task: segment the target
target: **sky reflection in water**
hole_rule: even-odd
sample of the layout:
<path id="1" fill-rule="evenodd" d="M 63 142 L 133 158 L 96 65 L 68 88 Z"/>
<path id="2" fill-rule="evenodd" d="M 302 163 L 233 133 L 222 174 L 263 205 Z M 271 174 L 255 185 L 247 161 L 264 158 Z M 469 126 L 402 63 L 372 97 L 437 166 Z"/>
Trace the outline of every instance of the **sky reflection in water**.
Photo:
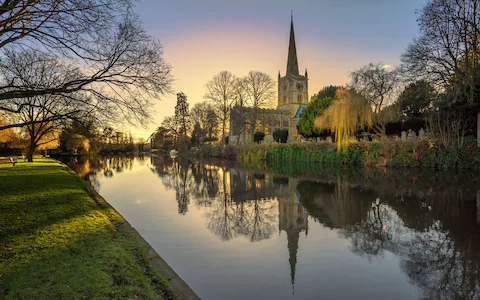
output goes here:
<path id="1" fill-rule="evenodd" d="M 476 204 L 478 176 L 471 174 L 436 173 L 426 170 L 370 170 L 317 165 L 295 165 L 243 167 L 221 163 L 195 162 L 153 156 L 149 157 L 119 157 L 84 159 L 69 164 L 82 176 L 87 177 L 100 194 L 122 214 L 192 288 L 202 299 L 478 299 L 480 294 L 479 266 L 480 235 Z"/>

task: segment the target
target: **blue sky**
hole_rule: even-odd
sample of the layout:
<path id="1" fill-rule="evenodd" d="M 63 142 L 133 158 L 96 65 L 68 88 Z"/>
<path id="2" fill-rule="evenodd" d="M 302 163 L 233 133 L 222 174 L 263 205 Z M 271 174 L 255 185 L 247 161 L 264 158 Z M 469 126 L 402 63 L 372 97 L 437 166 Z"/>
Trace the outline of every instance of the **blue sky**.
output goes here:
<path id="1" fill-rule="evenodd" d="M 406 47 L 419 33 L 416 18 L 426 0 L 299 0 L 295 1 L 265 0 L 222 1 L 218 0 L 186 0 L 164 1 L 144 0 L 136 3 L 135 11 L 143 22 L 148 33 L 160 40 L 164 47 L 164 56 L 171 65 L 174 78 L 174 93 L 182 91 L 186 94 L 191 107 L 202 100 L 205 83 L 220 71 L 227 70 L 238 76 L 246 75 L 249 70 L 264 71 L 276 79 L 279 71 L 285 74 L 289 35 L 290 11 L 293 10 L 296 42 L 300 72 L 309 69 L 309 96 L 328 85 L 343 85 L 348 82 L 350 72 L 370 62 L 380 62 L 391 65 L 397 65 Z M 173 115 L 177 96 L 173 94 L 162 99 L 157 105 L 153 123 L 145 129 L 141 128 L 130 129 L 135 136 L 146 138 L 158 127 L 165 116 Z"/>

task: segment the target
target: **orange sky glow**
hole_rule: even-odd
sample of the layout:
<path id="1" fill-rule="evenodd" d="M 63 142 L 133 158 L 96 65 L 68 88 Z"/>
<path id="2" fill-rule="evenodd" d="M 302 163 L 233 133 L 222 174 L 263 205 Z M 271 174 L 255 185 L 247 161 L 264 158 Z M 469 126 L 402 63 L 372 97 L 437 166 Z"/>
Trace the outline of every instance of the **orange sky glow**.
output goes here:
<path id="1" fill-rule="evenodd" d="M 225 21 L 218 23 L 212 20 L 194 25 L 178 27 L 177 23 L 170 26 L 156 26 L 154 21 L 149 19 L 149 15 L 145 13 L 147 32 L 160 40 L 164 47 L 164 57 L 172 67 L 172 73 L 174 77 L 173 94 L 165 96 L 156 105 L 152 123 L 146 128 L 126 128 L 137 138 L 148 138 L 161 123 L 164 117 L 173 115 L 176 102 L 176 92 L 185 92 L 191 108 L 194 104 L 203 101 L 206 83 L 216 74 L 225 69 L 240 77 L 246 75 L 251 69 L 268 73 L 276 82 L 279 70 L 284 77 L 286 68 L 289 36 L 290 11 L 278 11 L 267 21 L 236 20 L 231 22 Z M 300 74 L 308 68 L 309 82 L 309 97 L 327 85 L 345 85 L 349 80 L 350 72 L 370 62 L 381 62 L 394 66 L 399 64 L 401 54 L 417 33 L 413 8 L 407 7 L 408 18 L 398 18 L 397 23 L 388 25 L 398 29 L 398 33 L 393 32 L 387 34 L 376 32 L 378 26 L 372 23 L 373 28 L 357 41 L 354 37 L 342 37 L 343 27 L 334 23 L 328 28 L 321 27 L 317 31 L 312 26 L 312 20 L 305 20 L 306 12 L 296 13 L 294 17 L 295 35 Z M 140 3 L 139 14 L 141 19 L 144 7 Z M 420 8 L 419 1 L 412 3 Z M 383 39 L 374 39 L 381 34 Z M 404 26 L 396 24 L 404 22 Z M 356 26 L 352 23 L 347 26 Z M 338 33 L 334 32 L 339 27 Z"/>

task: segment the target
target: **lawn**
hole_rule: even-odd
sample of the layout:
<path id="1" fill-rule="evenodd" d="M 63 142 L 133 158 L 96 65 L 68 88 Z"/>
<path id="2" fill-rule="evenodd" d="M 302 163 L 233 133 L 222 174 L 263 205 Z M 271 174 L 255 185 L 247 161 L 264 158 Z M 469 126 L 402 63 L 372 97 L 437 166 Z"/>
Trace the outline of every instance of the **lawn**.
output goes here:
<path id="1" fill-rule="evenodd" d="M 114 298 L 165 299 L 176 298 L 168 284 L 150 264 L 147 255 L 148 245 L 129 230 L 121 217 L 100 198 L 91 198 L 85 183 L 65 166 L 53 160 L 45 159 L 35 159 L 33 163 L 19 162 L 13 168 L 11 163 L 0 165 L 0 299 L 109 299 Z"/>

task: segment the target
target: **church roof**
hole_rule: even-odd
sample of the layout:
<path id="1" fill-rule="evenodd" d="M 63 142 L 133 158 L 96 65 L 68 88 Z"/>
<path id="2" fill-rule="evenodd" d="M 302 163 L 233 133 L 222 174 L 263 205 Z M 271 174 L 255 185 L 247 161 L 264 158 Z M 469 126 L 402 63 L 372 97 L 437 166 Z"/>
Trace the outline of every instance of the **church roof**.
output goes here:
<path id="1" fill-rule="evenodd" d="M 308 106 L 306 105 L 302 105 L 302 107 L 301 105 L 295 114 L 294 118 L 300 118 L 300 116 L 305 108 Z"/>
<path id="2" fill-rule="evenodd" d="M 294 33 L 293 20 L 293 15 L 292 13 L 291 22 L 290 36 L 289 47 L 286 76 L 290 75 L 299 76 L 298 63 L 296 49 Z"/>

